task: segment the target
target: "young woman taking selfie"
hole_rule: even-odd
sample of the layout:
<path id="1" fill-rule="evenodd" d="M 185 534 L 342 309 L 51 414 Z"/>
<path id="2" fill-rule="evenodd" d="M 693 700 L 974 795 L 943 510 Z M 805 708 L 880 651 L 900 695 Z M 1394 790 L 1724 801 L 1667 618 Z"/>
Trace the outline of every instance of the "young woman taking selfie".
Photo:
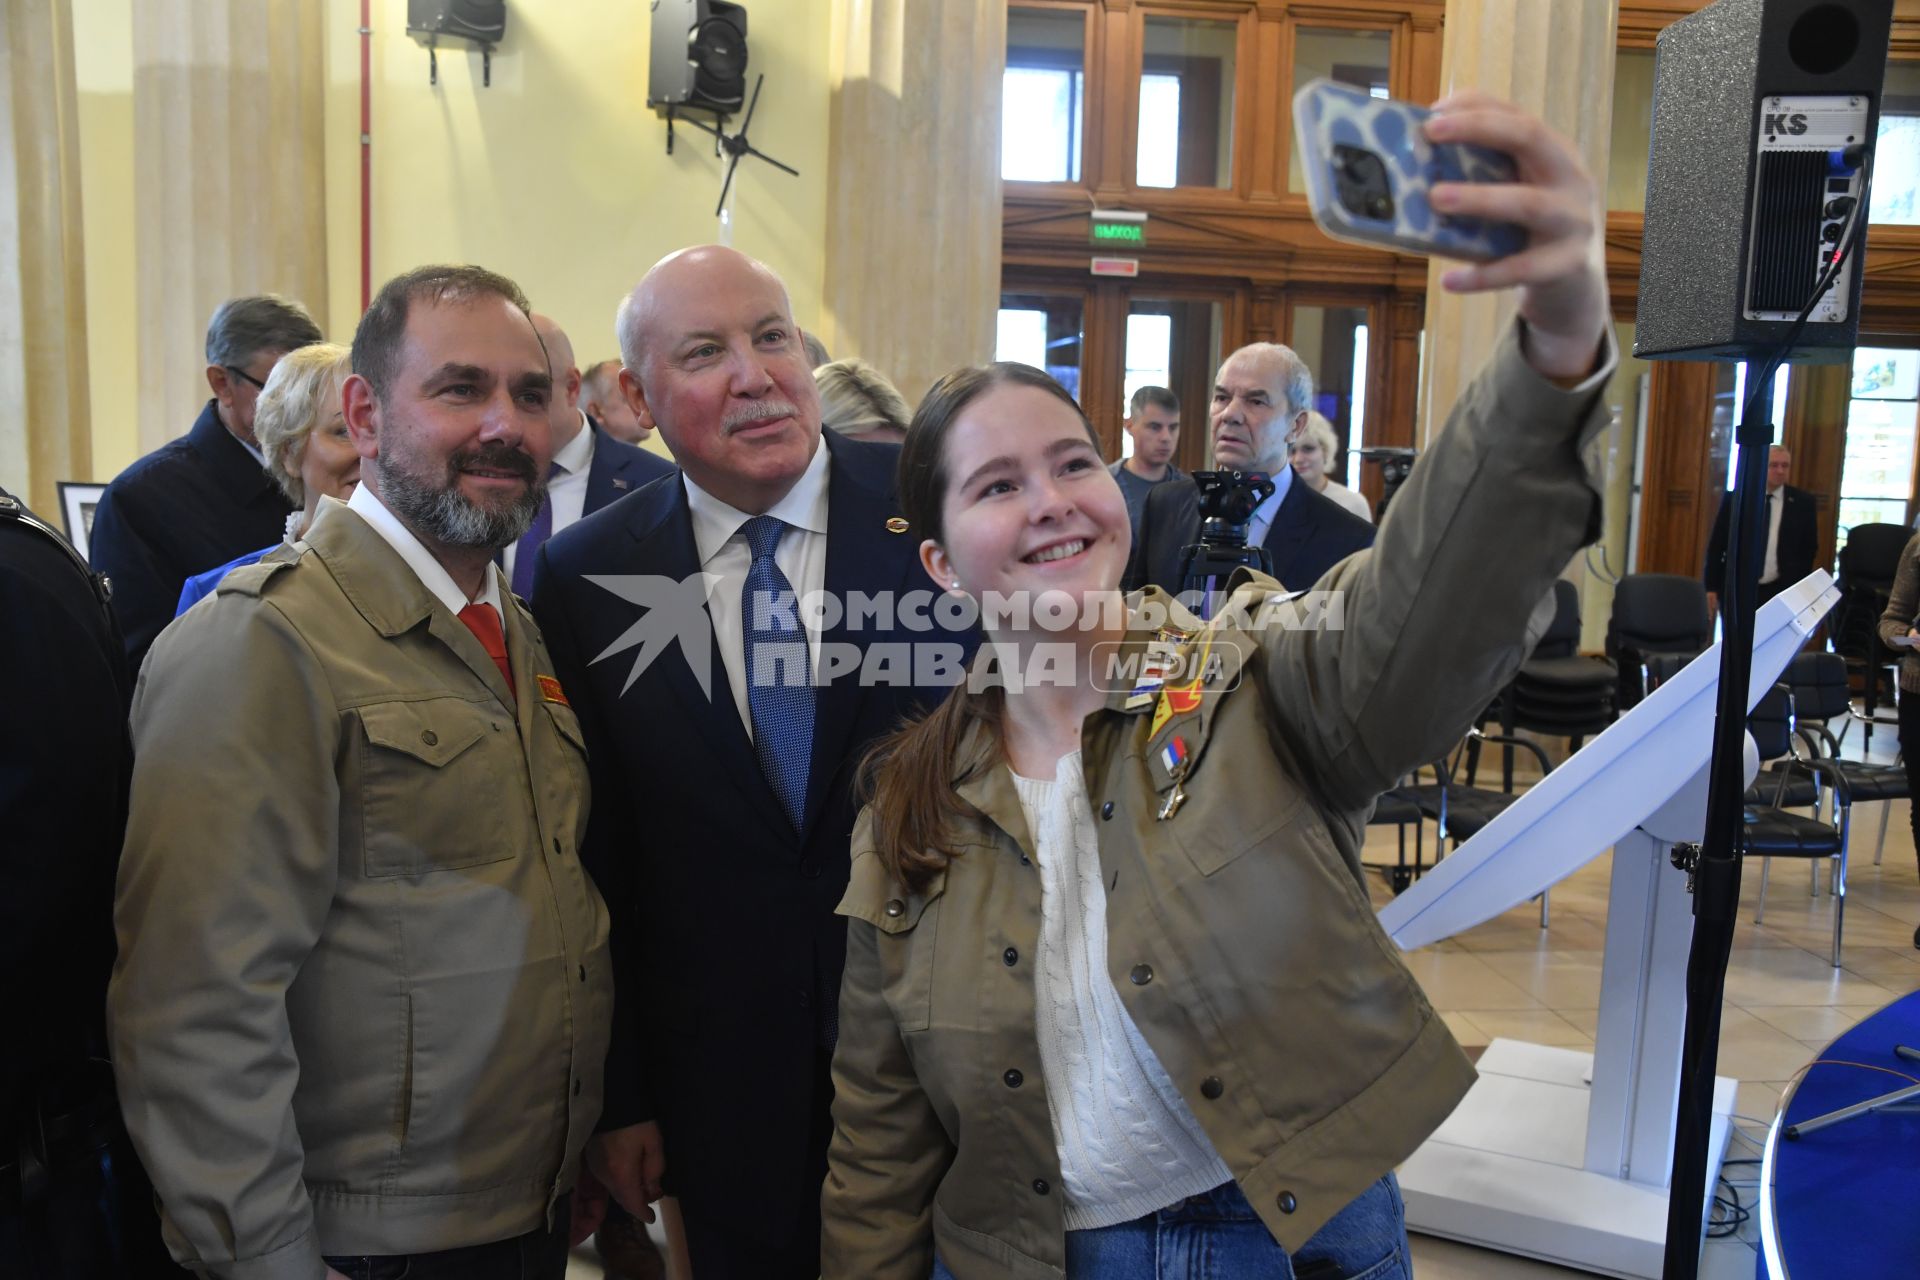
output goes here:
<path id="1" fill-rule="evenodd" d="M 1204 625 L 1153 591 L 1115 607 L 1131 540 L 1125 503 L 1076 404 L 1054 381 L 1024 365 L 963 369 L 938 382 L 914 416 L 900 461 L 900 498 L 937 588 L 982 599 L 1045 601 L 1033 620 L 990 615 L 977 665 L 1013 674 L 1006 687 L 979 680 L 876 748 L 842 913 L 849 923 L 821 1265 L 827 1280 L 999 1280 L 1065 1276 L 1109 1280 L 1405 1277 L 1409 1272 L 1402 1204 L 1390 1171 L 1444 1121 L 1474 1072 L 1377 924 L 1359 869 L 1364 824 L 1377 794 L 1454 743 L 1521 661 L 1550 614 L 1552 580 L 1596 528 L 1599 501 L 1579 449 L 1604 423 L 1600 394 L 1613 361 L 1591 183 L 1563 141 L 1513 107 L 1466 96 L 1443 105 L 1432 132 L 1513 154 L 1521 180 L 1506 187 L 1434 192 L 1440 207 L 1522 223 L 1532 240 L 1521 254 L 1447 275 L 1458 291 L 1519 287 L 1519 316 L 1399 495 L 1373 549 L 1342 561 L 1316 588 L 1339 596 L 1296 615 L 1272 607 L 1279 583 L 1252 575 Z"/>

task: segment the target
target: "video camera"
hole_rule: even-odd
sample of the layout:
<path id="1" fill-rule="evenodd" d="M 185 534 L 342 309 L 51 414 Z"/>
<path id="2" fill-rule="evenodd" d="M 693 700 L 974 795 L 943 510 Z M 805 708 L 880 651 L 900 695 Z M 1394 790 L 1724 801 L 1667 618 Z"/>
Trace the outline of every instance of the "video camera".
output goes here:
<path id="1" fill-rule="evenodd" d="M 1181 550 L 1181 598 L 1201 601 L 1198 611 L 1203 618 L 1212 615 L 1213 592 L 1224 584 L 1235 569 L 1247 567 L 1271 573 L 1271 557 L 1264 546 L 1248 546 L 1248 526 L 1254 512 L 1277 488 L 1266 473 L 1220 470 L 1191 473 L 1198 490 L 1200 525 L 1199 540 Z"/>

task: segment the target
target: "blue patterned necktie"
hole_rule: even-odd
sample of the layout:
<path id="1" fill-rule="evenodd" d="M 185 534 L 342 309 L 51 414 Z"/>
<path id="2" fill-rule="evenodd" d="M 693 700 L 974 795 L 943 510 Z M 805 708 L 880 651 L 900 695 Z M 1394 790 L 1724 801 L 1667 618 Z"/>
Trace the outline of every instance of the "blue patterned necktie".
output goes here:
<path id="1" fill-rule="evenodd" d="M 742 616 L 749 709 L 757 761 L 795 831 L 802 826 L 812 747 L 815 701 L 806 633 L 801 626 L 795 592 L 775 560 L 775 550 L 788 526 L 776 517 L 764 515 L 751 518 L 741 528 L 753 558 L 742 590 Z"/>

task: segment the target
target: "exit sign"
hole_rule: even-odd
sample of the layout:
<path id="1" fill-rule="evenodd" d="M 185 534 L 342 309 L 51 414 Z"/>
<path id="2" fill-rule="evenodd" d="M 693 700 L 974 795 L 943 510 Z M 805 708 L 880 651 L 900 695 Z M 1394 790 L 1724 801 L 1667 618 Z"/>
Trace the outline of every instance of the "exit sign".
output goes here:
<path id="1" fill-rule="evenodd" d="M 1096 256 L 1091 259 L 1090 270 L 1094 276 L 1138 277 L 1139 273 L 1139 262 L 1138 258 L 1102 257 Z"/>
<path id="2" fill-rule="evenodd" d="M 1097 246 L 1117 246 L 1142 247 L 1146 244 L 1145 227 L 1147 216 L 1144 212 L 1095 209 L 1090 216 L 1090 241 Z"/>

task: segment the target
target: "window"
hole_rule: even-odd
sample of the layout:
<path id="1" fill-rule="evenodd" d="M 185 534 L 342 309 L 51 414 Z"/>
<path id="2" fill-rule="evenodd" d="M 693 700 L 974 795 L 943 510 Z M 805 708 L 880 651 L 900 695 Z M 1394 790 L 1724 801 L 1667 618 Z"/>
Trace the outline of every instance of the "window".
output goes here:
<path id="1" fill-rule="evenodd" d="M 1232 183 L 1233 115 L 1238 29 L 1235 22 L 1150 16 L 1145 19 L 1135 180 L 1142 187 L 1230 187 Z"/>
<path id="2" fill-rule="evenodd" d="M 1889 61 L 1875 147 L 1870 213 L 1871 223 L 1920 225 L 1920 61 Z"/>
<path id="3" fill-rule="evenodd" d="M 1312 79 L 1323 77 L 1364 90 L 1376 97 L 1389 97 L 1392 39 L 1389 32 L 1306 27 L 1296 28 L 1292 91 L 1296 91 Z M 1306 189 L 1298 157 L 1289 151 L 1289 191 L 1303 194 Z M 1291 128 L 1290 113 L 1286 128 Z"/>
<path id="4" fill-rule="evenodd" d="M 1920 425 L 1920 349 L 1858 348 L 1855 353 L 1838 511 L 1838 546 L 1844 546 L 1850 528 L 1869 523 L 1905 524 L 1914 484 L 1916 432 Z"/>
<path id="5" fill-rule="evenodd" d="M 1732 365 L 1717 365 L 1713 417 L 1714 435 L 1729 442 L 1727 470 L 1722 488 L 1730 492 L 1737 479 L 1740 450 L 1737 441 L 1738 426 L 1747 393 L 1746 380 L 1750 369 L 1747 361 Z M 1782 365 L 1776 373 L 1770 417 L 1773 441 L 1778 444 L 1783 439 L 1787 396 L 1791 372 L 1790 366 Z"/>
<path id="6" fill-rule="evenodd" d="M 1078 295 L 1003 294 L 997 316 L 995 360 L 1025 363 L 1040 368 L 1060 382 L 1077 401 L 1080 397 L 1084 302 Z"/>
<path id="7" fill-rule="evenodd" d="M 1181 458 L 1198 459 L 1204 455 L 1209 393 L 1221 356 L 1222 305 L 1207 299 L 1145 298 L 1129 299 L 1125 335 L 1122 414 L 1130 408 L 1134 392 L 1145 385 L 1170 390 L 1179 404 L 1183 435 L 1175 465 L 1186 466 Z M 1119 457 L 1131 456 L 1132 437 L 1121 431 Z"/>
<path id="8" fill-rule="evenodd" d="M 1006 65 L 1003 83 L 1002 176 L 1009 181 L 1074 182 L 1080 181 L 1085 97 L 1084 52 L 1085 21 L 1081 14 L 1068 11 L 1009 8 Z"/>

